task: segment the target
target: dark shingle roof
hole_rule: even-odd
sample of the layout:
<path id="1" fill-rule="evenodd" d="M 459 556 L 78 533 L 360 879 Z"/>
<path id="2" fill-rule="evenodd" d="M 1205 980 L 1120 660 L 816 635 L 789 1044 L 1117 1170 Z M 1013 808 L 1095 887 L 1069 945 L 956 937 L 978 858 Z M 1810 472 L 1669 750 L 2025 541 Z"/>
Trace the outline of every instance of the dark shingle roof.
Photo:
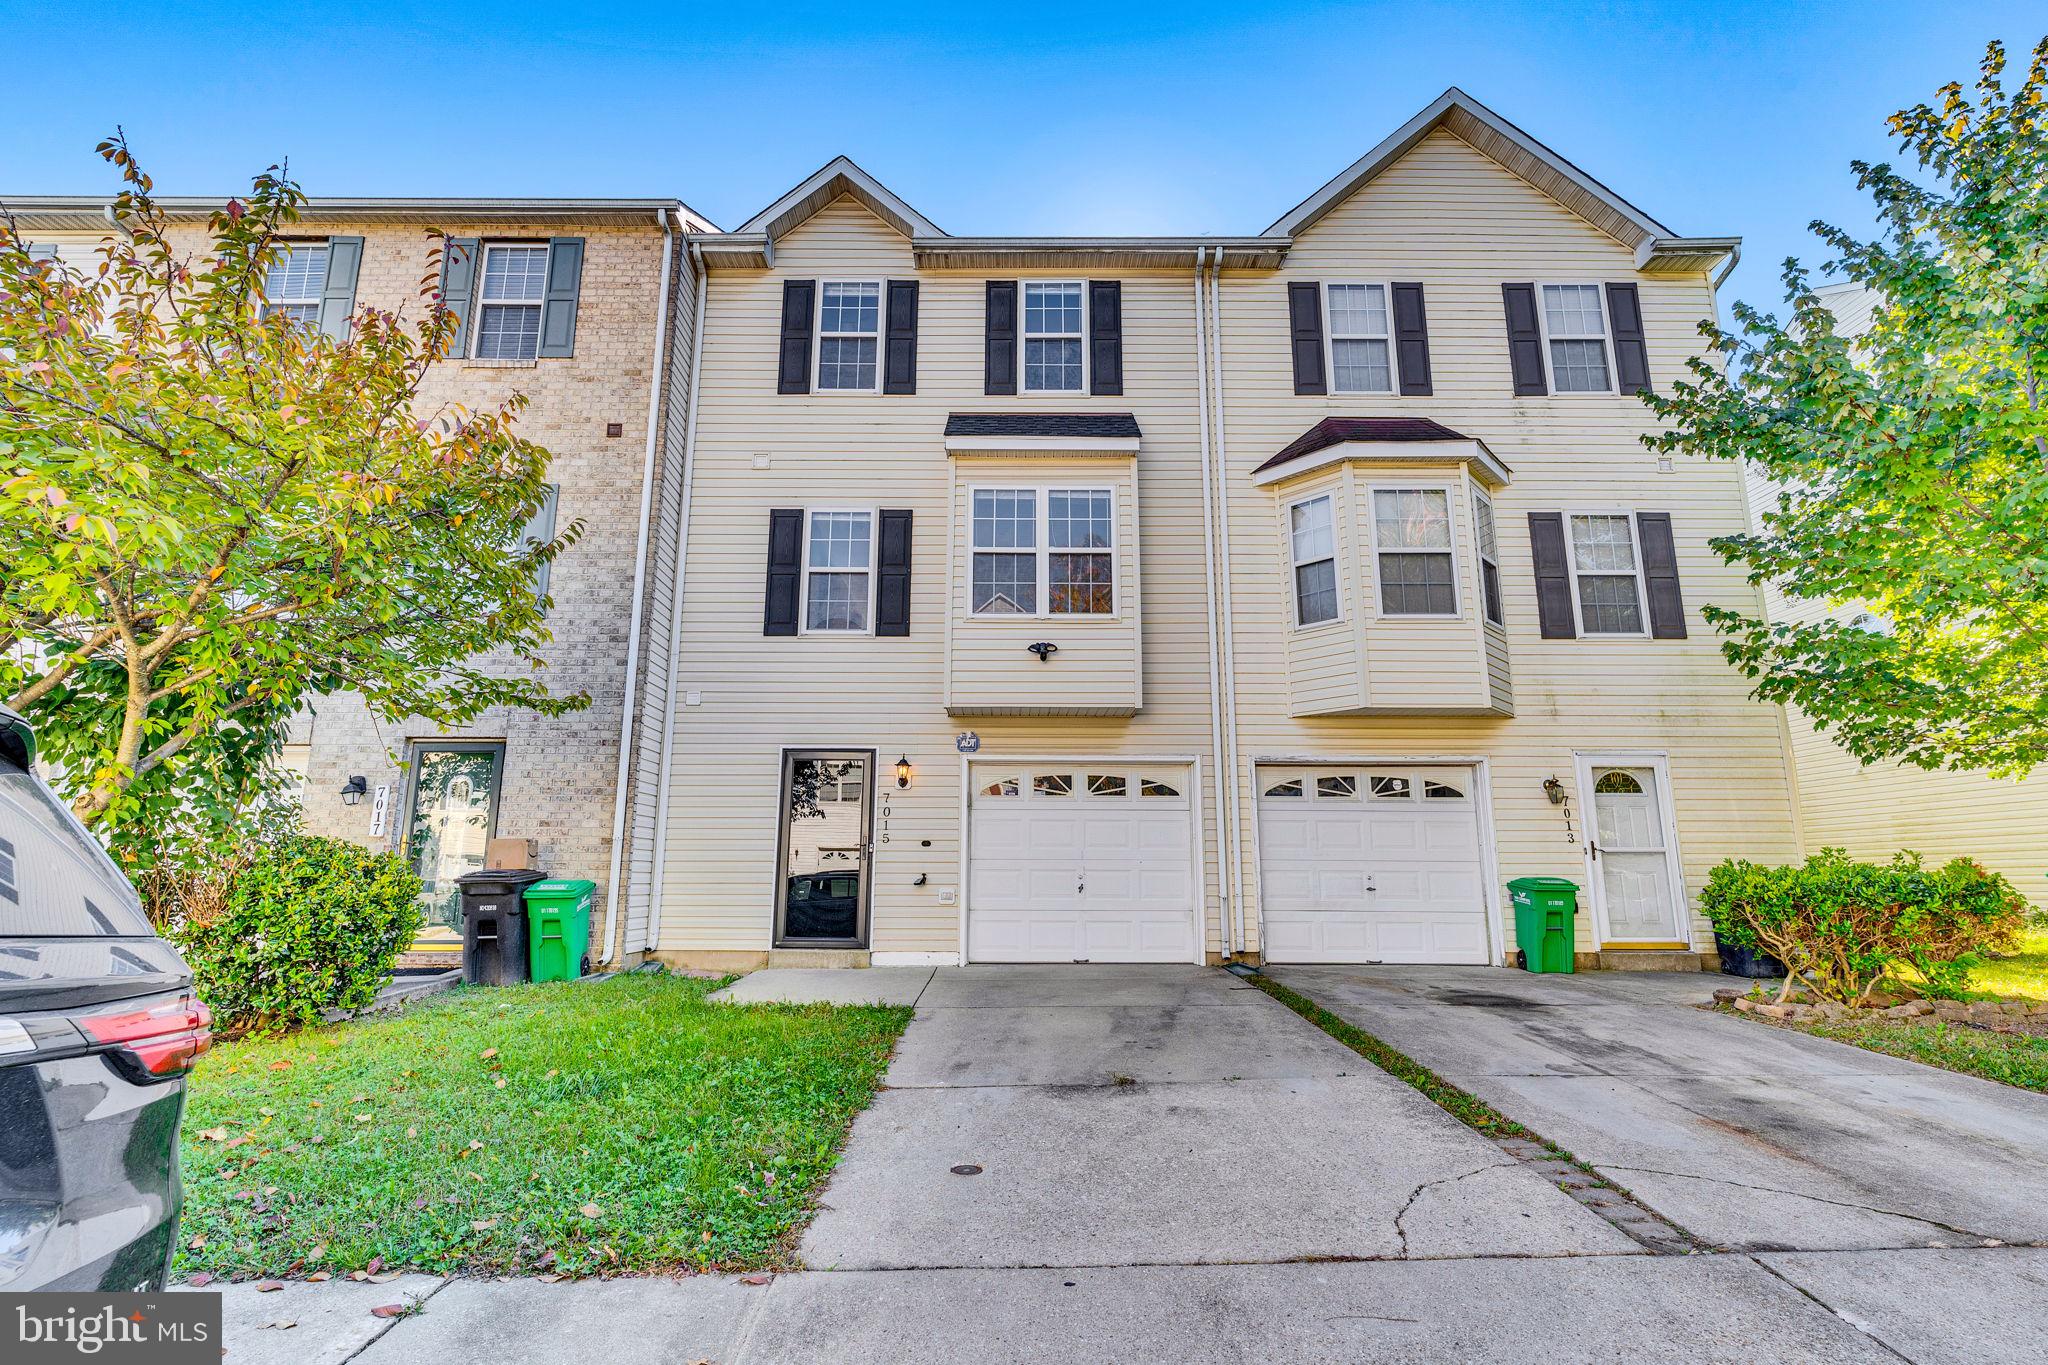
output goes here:
<path id="1" fill-rule="evenodd" d="M 1257 468 L 1253 473 L 1259 473 L 1298 458 L 1345 442 L 1356 441 L 1389 442 L 1427 442 L 1464 441 L 1472 439 L 1427 418 L 1415 417 L 1330 417 L 1322 420 Z"/>
<path id="2" fill-rule="evenodd" d="M 944 434 L 948 436 L 1015 436 L 1022 437 L 1137 438 L 1142 434 L 1134 416 L 1128 413 L 1055 413 L 1035 412 L 957 413 L 949 414 Z"/>

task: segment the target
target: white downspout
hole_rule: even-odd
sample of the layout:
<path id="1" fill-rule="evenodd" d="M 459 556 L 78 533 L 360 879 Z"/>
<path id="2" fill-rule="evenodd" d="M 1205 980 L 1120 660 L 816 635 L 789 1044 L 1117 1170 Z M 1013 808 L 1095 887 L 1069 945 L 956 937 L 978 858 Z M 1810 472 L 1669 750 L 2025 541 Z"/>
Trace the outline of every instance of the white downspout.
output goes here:
<path id="1" fill-rule="evenodd" d="M 620 904 L 624 896 L 621 878 L 636 696 L 643 595 L 651 530 L 650 518 L 659 434 L 660 398 L 667 371 L 667 333 L 674 230 L 667 209 L 656 211 L 663 234 L 653 367 L 651 372 L 639 521 L 631 601 L 610 858 L 608 864 L 607 903 L 600 961 L 610 963 L 619 959 Z"/>
<path id="2" fill-rule="evenodd" d="M 691 521 L 693 481 L 704 335 L 708 328 L 707 299 L 708 276 L 701 249 L 692 243 L 687 250 L 698 274 L 691 350 L 682 492 L 669 639 L 668 661 L 670 673 L 666 711 L 663 722 L 654 851 L 650 882 L 650 907 L 647 949 L 651 952 L 659 946 L 668 833 L 676 715 L 679 701 L 675 684 L 680 672 L 680 648 L 683 618 L 684 586 Z"/>
<path id="3" fill-rule="evenodd" d="M 1221 624 L 1224 722 L 1224 740 L 1228 767 L 1227 802 L 1231 824 L 1230 838 L 1232 887 L 1230 901 L 1235 929 L 1229 947 L 1233 954 L 1246 948 L 1245 936 L 1236 690 L 1230 525 L 1230 486 L 1225 431 L 1225 397 L 1220 302 L 1220 289 L 1224 250 L 1219 247 L 1215 252 L 1208 292 L 1210 316 L 1209 360 L 1213 370 L 1211 391 L 1215 407 L 1213 438 L 1216 464 L 1221 592 Z"/>
<path id="4" fill-rule="evenodd" d="M 1218 581 L 1215 536 L 1215 493 L 1212 457 L 1203 275 L 1209 247 L 1196 248 L 1193 287 L 1204 527 L 1204 554 L 1209 655 L 1211 749 L 1215 794 L 1216 841 L 1219 879 L 1219 938 L 1225 958 L 1231 954 L 1232 924 L 1230 877 L 1232 846 L 1227 827 L 1227 766 L 1224 749 L 1220 657 Z"/>

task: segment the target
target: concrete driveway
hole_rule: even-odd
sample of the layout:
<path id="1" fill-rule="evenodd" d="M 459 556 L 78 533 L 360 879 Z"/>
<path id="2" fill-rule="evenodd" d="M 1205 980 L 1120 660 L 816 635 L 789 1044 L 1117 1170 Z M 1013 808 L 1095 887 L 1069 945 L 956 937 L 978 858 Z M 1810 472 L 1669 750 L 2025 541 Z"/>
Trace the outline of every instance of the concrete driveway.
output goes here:
<path id="1" fill-rule="evenodd" d="M 1554 1141 L 1706 1242 L 1739 1250 L 1819 1250 L 2048 1241 L 2048 1097 L 1697 1008 L 1723 978 L 1646 972 L 1545 976 L 1486 968 L 1277 968 L 1270 974 Z"/>

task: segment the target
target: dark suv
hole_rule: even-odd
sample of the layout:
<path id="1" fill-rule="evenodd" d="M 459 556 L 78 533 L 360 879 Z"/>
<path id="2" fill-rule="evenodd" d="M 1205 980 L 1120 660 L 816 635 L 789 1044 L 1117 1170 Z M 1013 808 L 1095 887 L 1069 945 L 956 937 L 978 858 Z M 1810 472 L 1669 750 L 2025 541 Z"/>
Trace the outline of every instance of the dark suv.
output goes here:
<path id="1" fill-rule="evenodd" d="M 55 1289 L 150 1293 L 162 1287 L 174 1245 L 181 1198 L 177 1138 L 189 1068 L 211 1042 L 209 1011 L 194 997 L 190 972 L 174 950 L 156 936 L 125 876 L 33 770 L 33 735 L 21 717 L 0 707 L 0 1293 Z"/>

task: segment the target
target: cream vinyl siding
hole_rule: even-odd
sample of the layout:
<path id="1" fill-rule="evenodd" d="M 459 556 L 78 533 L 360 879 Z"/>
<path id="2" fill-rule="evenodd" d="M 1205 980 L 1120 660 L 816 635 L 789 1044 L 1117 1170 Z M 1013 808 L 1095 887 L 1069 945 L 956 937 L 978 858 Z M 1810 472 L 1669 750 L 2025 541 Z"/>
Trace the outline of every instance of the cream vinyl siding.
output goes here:
<path id="1" fill-rule="evenodd" d="M 1347 713 L 1360 709 L 1365 703 L 1363 660 L 1359 631 L 1358 562 L 1365 535 L 1359 523 L 1345 513 L 1352 500 L 1344 470 L 1277 486 L 1268 496 L 1276 519 L 1281 620 L 1289 627 L 1285 635 L 1285 659 L 1291 713 L 1298 716 Z M 1330 500 L 1339 618 L 1303 627 L 1292 626 L 1296 613 L 1291 508 L 1326 496 Z"/>
<path id="2" fill-rule="evenodd" d="M 1794 764 L 1805 852 L 1840 846 L 1859 859 L 1885 860 L 1901 849 L 1916 849 L 1934 863 L 1965 855 L 2006 876 L 2036 909 L 2048 910 L 2048 779 L 1998 780 L 1977 773 L 1933 772 L 1908 765 L 1861 763 L 1796 708 L 1785 708 L 1787 739 Z M 1854 337 L 1867 329 L 1878 300 L 1876 293 L 1857 285 L 1836 285 L 1816 291 L 1835 316 L 1838 331 Z M 1807 624 L 1832 614 L 1827 603 L 1790 599 L 1772 583 L 1765 588 L 1765 608 L 1771 621 Z M 1748 482 L 1753 512 L 1759 518 L 1774 505 L 1775 487 L 1752 471 Z M 1832 613 L 1850 618 L 1859 608 L 1843 605 Z"/>
<path id="3" fill-rule="evenodd" d="M 1575 842 L 1568 842 L 1564 812 L 1545 801 L 1540 784 L 1552 774 L 1574 789 L 1574 750 L 1648 750 L 1667 754 L 1688 899 L 1714 863 L 1731 855 L 1782 861 L 1798 853 L 1776 711 L 1749 699 L 1745 681 L 1725 664 L 1698 609 L 1707 602 L 1754 605 L 1757 592 L 1706 546 L 1709 536 L 1742 529 L 1745 517 L 1741 475 L 1732 465 L 1683 462 L 1666 474 L 1636 439 L 1650 421 L 1638 399 L 1613 395 L 1513 397 L 1500 285 L 1504 282 L 1636 282 L 1640 293 L 1653 383 L 1667 390 L 1698 343 L 1696 324 L 1715 311 L 1707 276 L 1653 277 L 1636 273 L 1631 251 L 1441 129 L 1299 236 L 1281 270 L 1228 272 L 1221 297 L 1235 608 L 1240 807 L 1254 811 L 1250 764 L 1263 757 L 1485 757 L 1496 859 L 1490 895 L 1501 899 L 1500 880 L 1524 874 L 1562 874 L 1585 886 L 1586 794 L 1571 791 Z M 1513 472 L 1512 484 L 1493 493 L 1515 715 L 1293 717 L 1290 581 L 1273 532 L 1274 494 L 1251 484 L 1250 471 L 1325 416 L 1423 415 L 1486 443 Z M 1540 639 L 1526 513 L 1587 505 L 1671 512 L 1689 631 L 1687 640 Z M 1352 278 L 1423 282 L 1434 396 L 1294 395 L 1289 350 L 1286 283 Z M 1459 517 L 1460 592 L 1467 611 L 1479 611 L 1467 505 Z M 1256 840 L 1242 832 L 1248 924 L 1257 933 Z M 1489 643 L 1487 688 L 1505 701 L 1507 660 Z M 1581 904 L 1579 947 L 1594 947 L 1590 905 Z M 1693 943 L 1710 947 L 1711 933 L 1694 912 Z"/>
<path id="4" fill-rule="evenodd" d="M 971 727 L 982 740 L 979 756 L 1194 757 L 1211 774 L 1204 556 L 1191 271 L 1094 271 L 1123 281 L 1124 396 L 992 397 L 982 394 L 984 285 L 987 279 L 1075 279 L 1076 270 L 914 271 L 909 242 L 851 199 L 843 197 L 776 241 L 774 270 L 713 270 L 709 280 L 679 692 L 699 691 L 702 704 L 678 708 L 658 949 L 665 954 L 766 951 L 772 940 L 781 745 L 875 749 L 889 814 L 877 810 L 870 947 L 876 952 L 957 952 L 961 907 L 939 899 L 961 885 L 962 760 L 954 736 Z M 1144 654 L 1142 705 L 1135 716 L 952 716 L 946 711 L 948 622 L 958 595 L 950 512 L 960 483 L 979 481 L 975 460 L 949 460 L 942 432 L 949 411 L 1132 412 L 1144 433 L 1135 461 L 1120 461 L 1137 495 L 1119 502 L 1121 525 L 1133 527 L 1120 571 Z M 768 509 L 835 505 L 912 509 L 914 516 L 909 637 L 762 636 Z M 775 393 L 782 281 L 791 279 L 919 279 L 918 394 Z M 1067 640 L 1074 626 L 1042 617 L 1003 668 L 1026 681 L 1090 661 L 1085 647 L 1041 665 L 1021 648 L 1032 639 Z M 1208 948 L 1218 949 L 1211 782 L 1195 794 L 1202 815 Z M 1072 474 L 1035 460 L 1033 484 L 1097 486 L 1119 463 L 1086 458 Z M 911 787 L 897 792 L 889 766 L 902 753 L 915 765 Z M 1134 678 L 1116 696 L 1128 710 Z"/>

